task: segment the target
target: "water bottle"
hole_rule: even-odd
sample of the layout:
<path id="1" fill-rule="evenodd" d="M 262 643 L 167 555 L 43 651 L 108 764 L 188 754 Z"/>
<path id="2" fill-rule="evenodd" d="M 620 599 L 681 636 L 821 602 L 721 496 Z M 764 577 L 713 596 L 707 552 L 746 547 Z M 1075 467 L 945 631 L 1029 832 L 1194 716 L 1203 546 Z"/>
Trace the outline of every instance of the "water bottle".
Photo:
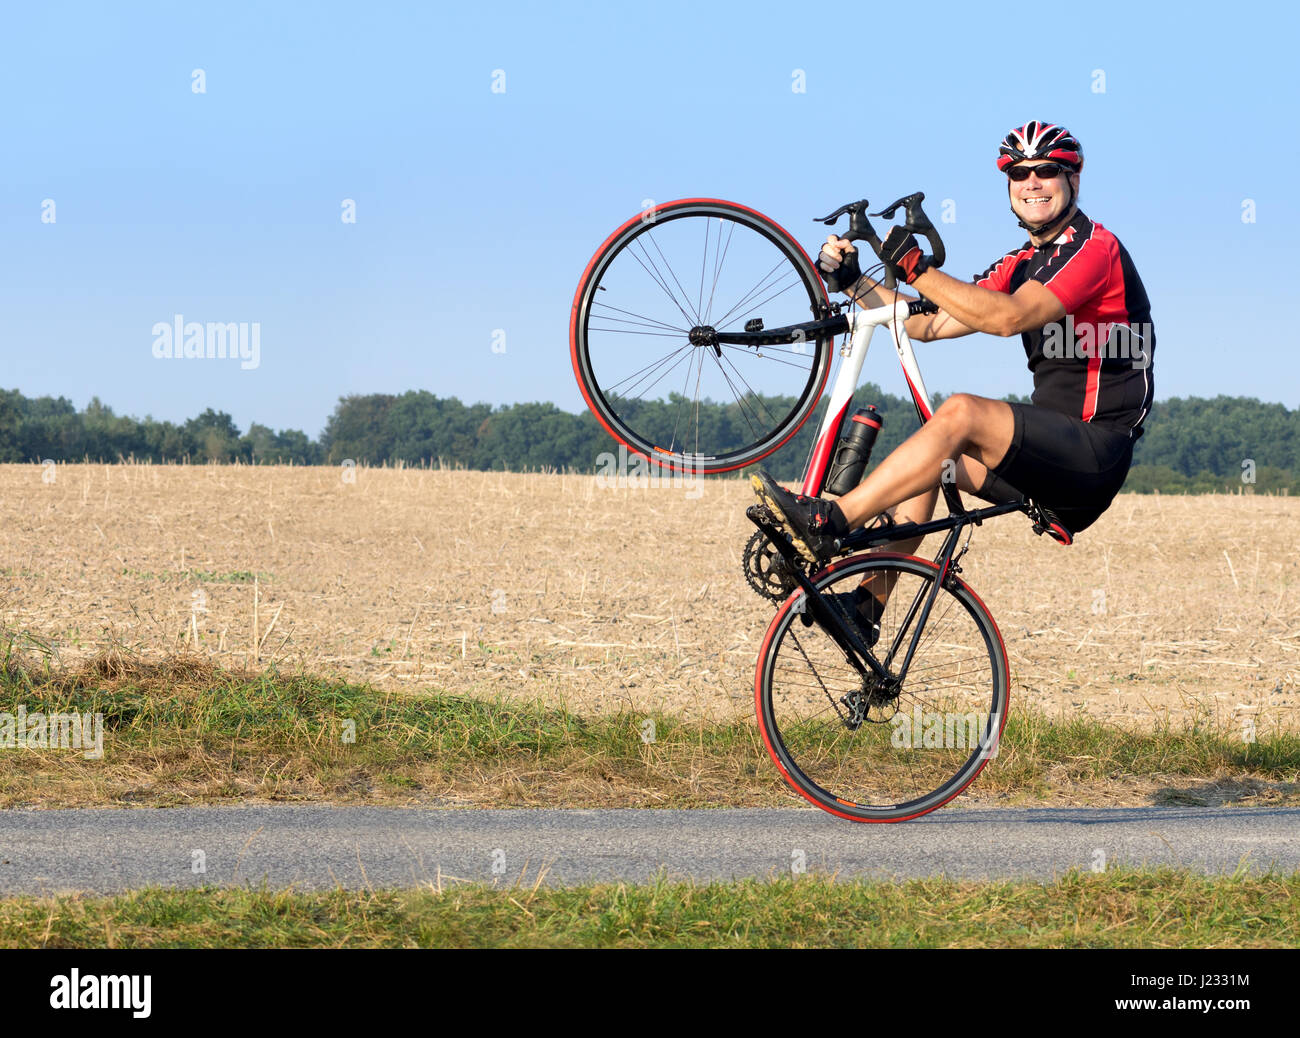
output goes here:
<path id="1" fill-rule="evenodd" d="M 827 476 L 824 492 L 840 496 L 847 493 L 856 487 L 861 480 L 879 430 L 883 423 L 883 418 L 872 404 L 855 412 L 846 423 L 847 431 L 840 436 Z"/>

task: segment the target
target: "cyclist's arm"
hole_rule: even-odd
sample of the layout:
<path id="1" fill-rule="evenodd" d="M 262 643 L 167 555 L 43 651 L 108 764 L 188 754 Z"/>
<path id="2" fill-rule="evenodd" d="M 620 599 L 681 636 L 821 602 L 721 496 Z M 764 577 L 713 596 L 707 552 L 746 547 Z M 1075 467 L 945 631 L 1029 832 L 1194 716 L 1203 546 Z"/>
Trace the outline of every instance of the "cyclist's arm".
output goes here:
<path id="1" fill-rule="evenodd" d="M 913 285 L 968 329 L 1001 336 L 1007 336 L 1038 328 L 1066 316 L 1065 306 L 1051 290 L 1038 281 L 1028 280 L 1013 293 L 1008 294 L 955 279 L 939 270 L 930 269 L 920 275 Z"/>
<path id="2" fill-rule="evenodd" d="M 965 324 L 942 308 L 939 313 L 931 315 L 922 314 L 911 317 L 904 323 L 909 339 L 916 341 L 932 341 L 972 334 L 976 329 Z M 883 284 L 864 276 L 854 287 L 852 295 L 862 307 L 877 307 L 891 304 L 895 298 L 911 301 L 915 296 L 885 288 Z"/>

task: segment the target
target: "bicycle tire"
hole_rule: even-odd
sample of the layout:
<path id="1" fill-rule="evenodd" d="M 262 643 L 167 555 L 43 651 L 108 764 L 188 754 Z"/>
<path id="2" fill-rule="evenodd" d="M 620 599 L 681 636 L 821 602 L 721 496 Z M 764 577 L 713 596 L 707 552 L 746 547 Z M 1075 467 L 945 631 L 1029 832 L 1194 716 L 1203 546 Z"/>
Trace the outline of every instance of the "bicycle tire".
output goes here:
<path id="1" fill-rule="evenodd" d="M 571 309 L 570 338 L 572 366 L 587 405 L 609 434 L 633 452 L 673 471 L 721 473 L 753 464 L 788 442 L 815 410 L 829 373 L 834 340 L 825 336 L 802 343 L 764 348 L 694 345 L 689 338 L 693 326 L 738 331 L 745 320 L 760 315 L 769 329 L 818 319 L 827 301 L 824 284 L 808 255 L 784 229 L 753 209 L 718 199 L 683 199 L 654 206 L 624 223 L 599 248 L 582 274 Z M 685 363 L 680 393 L 661 388 L 659 399 L 645 397 Z M 721 420 L 699 410 L 715 392 L 726 406 Z"/>
<path id="2" fill-rule="evenodd" d="M 784 779 L 801 796 L 827 812 L 857 822 L 896 822 L 915 818 L 941 807 L 963 792 L 995 754 L 1007 714 L 1009 671 L 1002 637 L 986 607 L 964 582 L 951 575 L 938 594 L 903 683 L 892 703 L 878 686 L 864 681 L 817 621 L 806 627 L 799 617 L 806 609 L 803 589 L 796 589 L 775 614 L 760 650 L 755 680 L 756 711 L 765 746 Z M 832 564 L 811 579 L 822 595 L 847 591 L 866 578 L 877 588 L 892 578 L 896 583 L 886 605 L 873 654 L 894 676 L 910 642 L 910 626 L 899 633 L 908 613 L 939 577 L 937 564 L 911 556 L 878 553 L 856 555 Z M 861 720 L 856 728 L 850 726 L 856 709 Z"/>

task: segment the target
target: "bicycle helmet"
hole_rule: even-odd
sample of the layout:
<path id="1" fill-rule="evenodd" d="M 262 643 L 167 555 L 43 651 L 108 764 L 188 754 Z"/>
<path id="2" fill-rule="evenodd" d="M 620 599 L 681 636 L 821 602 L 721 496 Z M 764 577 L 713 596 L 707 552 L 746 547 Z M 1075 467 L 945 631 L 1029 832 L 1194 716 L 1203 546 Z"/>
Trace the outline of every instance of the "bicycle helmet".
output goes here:
<path id="1" fill-rule="evenodd" d="M 1035 120 L 1031 121 L 1007 134 L 1000 147 L 997 161 L 998 169 L 1002 172 L 1015 163 L 1030 159 L 1054 160 L 1073 169 L 1076 173 L 1081 171 L 1084 159 L 1082 147 L 1076 138 L 1064 127 Z"/>
<path id="2" fill-rule="evenodd" d="M 1025 160 L 1052 160 L 1078 173 L 1082 170 L 1084 158 L 1081 144 L 1065 127 L 1036 120 L 1032 120 L 1008 133 L 1000 146 L 997 160 L 998 170 L 1005 172 L 1010 166 Z M 1056 222 L 1063 222 L 1072 214 L 1077 198 L 1073 185 L 1067 178 L 1071 193 L 1063 215 Z M 1013 205 L 1012 210 L 1020 226 L 1033 234 L 1045 231 L 1050 224 L 1035 226 L 1027 223 L 1016 214 Z M 1009 195 L 1012 186 L 1008 183 Z"/>

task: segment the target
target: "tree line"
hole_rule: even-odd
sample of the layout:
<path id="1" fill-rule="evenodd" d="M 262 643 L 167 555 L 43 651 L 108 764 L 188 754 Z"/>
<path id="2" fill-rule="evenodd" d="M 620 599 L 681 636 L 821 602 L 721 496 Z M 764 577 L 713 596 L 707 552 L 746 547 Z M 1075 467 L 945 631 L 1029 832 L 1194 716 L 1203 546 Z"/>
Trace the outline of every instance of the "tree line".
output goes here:
<path id="1" fill-rule="evenodd" d="M 441 398 L 426 391 L 342 396 L 317 440 L 294 428 L 277 431 L 255 422 L 242 433 L 228 413 L 210 409 L 181 423 L 118 415 L 96 397 L 81 411 L 65 398 L 28 398 L 16 390 L 0 390 L 0 462 L 78 461 L 180 463 L 313 464 L 443 464 L 481 470 L 565 469 L 590 473 L 609 467 L 602 454 L 617 456 L 618 446 L 588 410 L 575 416 L 549 403 L 465 405 L 456 397 Z M 1147 419 L 1125 490 L 1141 492 L 1223 492 L 1252 486 L 1256 491 L 1290 490 L 1300 467 L 1300 411 L 1250 398 L 1220 396 L 1212 399 L 1178 398 L 1157 402 Z M 885 420 L 872 459 L 879 461 L 919 426 L 911 400 L 885 393 L 869 382 L 854 396 L 857 405 L 874 404 Z M 778 479 L 795 480 L 801 474 L 827 403 L 826 398 L 792 441 L 762 462 Z M 707 435 L 736 440 L 745 435 L 747 410 L 734 403 L 701 404 L 698 415 Z M 638 403 L 637 422 L 668 439 L 681 401 Z M 778 413 L 792 402 L 782 398 L 766 398 L 747 407 Z"/>

